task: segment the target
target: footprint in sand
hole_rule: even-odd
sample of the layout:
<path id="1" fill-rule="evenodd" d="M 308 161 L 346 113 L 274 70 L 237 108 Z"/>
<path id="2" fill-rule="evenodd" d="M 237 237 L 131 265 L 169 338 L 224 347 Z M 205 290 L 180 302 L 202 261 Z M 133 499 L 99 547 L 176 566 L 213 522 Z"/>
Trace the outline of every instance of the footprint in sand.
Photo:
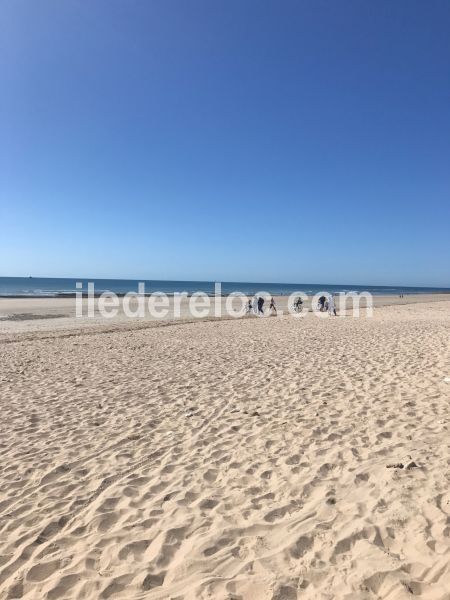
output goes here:
<path id="1" fill-rule="evenodd" d="M 275 509 L 270 511 L 264 516 L 264 520 L 268 522 L 272 523 L 277 520 L 282 519 L 289 510 L 290 506 L 291 505 L 286 505 L 286 506 Z"/>
<path id="2" fill-rule="evenodd" d="M 205 499 L 199 505 L 202 510 L 210 510 L 216 507 L 219 503 L 218 501 L 211 499 Z"/>
<path id="3" fill-rule="evenodd" d="M 162 586 L 164 582 L 165 576 L 165 572 L 161 572 L 156 574 L 148 574 L 145 578 L 143 582 L 142 586 L 145 591 L 148 591 L 154 588 Z"/>
<path id="4" fill-rule="evenodd" d="M 29 570 L 27 576 L 27 580 L 33 582 L 39 582 L 43 581 L 49 577 L 54 573 L 60 568 L 60 560 L 55 560 L 45 563 L 41 563 L 36 565 Z"/>
<path id="5" fill-rule="evenodd" d="M 58 467 L 46 475 L 41 479 L 41 485 L 54 481 L 57 478 L 63 474 L 68 473 L 71 469 L 71 467 L 67 464 L 63 464 Z"/>
<path id="6" fill-rule="evenodd" d="M 74 574 L 70 574 L 62 577 L 58 584 L 48 592 L 47 596 L 47 600 L 58 600 L 67 597 L 70 589 L 74 587 L 79 580 L 79 576 Z"/>
<path id="7" fill-rule="evenodd" d="M 296 589 L 292 586 L 282 585 L 276 590 L 272 596 L 272 600 L 297 600 L 297 593 Z"/>
<path id="8" fill-rule="evenodd" d="M 303 555 L 313 547 L 314 543 L 314 539 L 310 537 L 306 536 L 301 536 L 297 541 L 297 542 L 290 547 L 290 553 L 292 557 L 296 559 L 300 559 Z"/>

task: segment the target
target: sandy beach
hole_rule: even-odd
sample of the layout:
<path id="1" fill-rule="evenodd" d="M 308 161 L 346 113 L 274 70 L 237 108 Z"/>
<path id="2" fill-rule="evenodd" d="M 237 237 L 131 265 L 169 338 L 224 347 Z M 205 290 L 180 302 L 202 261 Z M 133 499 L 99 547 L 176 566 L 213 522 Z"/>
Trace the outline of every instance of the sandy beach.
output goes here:
<path id="1" fill-rule="evenodd" d="M 89 317 L 88 299 L 83 299 L 80 317 L 76 315 L 76 298 L 49 298 L 0 298 L 0 339 L 4 338 L 9 332 L 13 334 L 24 331 L 43 331 L 43 332 L 99 326 L 105 330 L 112 330 L 115 326 L 136 327 L 145 326 L 146 322 L 185 321 L 199 320 L 193 318 L 189 306 L 190 298 L 182 298 L 179 303 L 179 308 L 175 309 L 175 302 L 173 297 L 168 297 L 168 315 L 163 318 L 154 318 L 146 308 L 144 318 L 136 317 L 131 319 L 124 314 L 123 305 L 121 299 L 117 315 L 106 319 L 99 314 L 98 307 L 98 297 L 93 302 L 93 316 Z M 373 307 L 401 306 L 446 301 L 450 301 L 450 294 L 425 294 L 409 294 L 402 297 L 395 295 L 372 295 Z M 289 298 L 285 296 L 274 296 L 278 312 L 288 314 L 288 306 Z M 220 306 L 219 310 L 222 317 L 227 317 L 226 302 L 226 297 L 221 297 L 216 300 Z M 205 318 L 214 318 L 216 299 L 211 299 L 211 306 Z M 353 308 L 351 299 L 347 299 L 343 313 L 351 313 Z M 305 312 L 311 311 L 312 296 L 305 303 Z M 130 301 L 130 309 L 135 311 L 137 307 L 136 301 Z M 360 306 L 364 309 L 367 300 L 361 296 Z M 239 303 L 235 302 L 233 306 L 236 311 L 239 307 Z M 268 312 L 268 302 L 266 301 L 265 311 Z"/>
<path id="2" fill-rule="evenodd" d="M 258 318 L 168 322 L 130 322 L 120 318 L 107 325 L 76 320 L 69 300 L 0 300 L 0 373 L 1 420 L 0 425 L 0 599 L 95 599 L 360 600 L 420 598 L 446 600 L 450 599 L 450 358 L 449 354 L 450 302 L 449 297 L 377 298 L 373 318 Z"/>
<path id="3" fill-rule="evenodd" d="M 450 2 L 216 2 L 7 0 L 0 3 L 1 40 L 0 160 L 0 600 L 440 600 L 450 600 L 450 320 L 449 167 Z"/>

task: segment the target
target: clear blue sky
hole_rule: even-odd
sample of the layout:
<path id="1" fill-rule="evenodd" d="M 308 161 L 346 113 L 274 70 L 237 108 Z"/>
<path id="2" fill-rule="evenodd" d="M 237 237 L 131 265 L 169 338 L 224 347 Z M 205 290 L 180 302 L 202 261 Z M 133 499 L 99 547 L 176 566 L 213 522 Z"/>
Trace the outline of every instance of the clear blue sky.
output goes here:
<path id="1" fill-rule="evenodd" d="M 82 0 L 2 0 L 0 7 L 0 275 L 72 276 L 419 285 L 450 286 L 450 4 L 448 0 L 267 1 L 263 0 Z"/>

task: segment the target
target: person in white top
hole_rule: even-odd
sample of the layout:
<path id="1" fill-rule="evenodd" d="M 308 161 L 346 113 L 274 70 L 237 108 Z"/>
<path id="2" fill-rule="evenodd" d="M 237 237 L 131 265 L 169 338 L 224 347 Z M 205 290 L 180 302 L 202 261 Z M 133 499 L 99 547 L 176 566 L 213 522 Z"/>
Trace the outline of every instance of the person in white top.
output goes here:
<path id="1" fill-rule="evenodd" d="M 330 294 L 328 298 L 328 311 L 329 315 L 332 315 L 337 316 L 335 305 L 334 298 L 332 294 Z"/>

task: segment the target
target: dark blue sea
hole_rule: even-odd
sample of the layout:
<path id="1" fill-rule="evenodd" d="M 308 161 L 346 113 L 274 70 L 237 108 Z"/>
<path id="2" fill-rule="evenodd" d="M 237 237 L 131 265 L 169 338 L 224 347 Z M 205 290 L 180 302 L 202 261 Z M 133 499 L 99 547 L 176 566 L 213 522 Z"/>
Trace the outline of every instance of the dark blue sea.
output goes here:
<path id="1" fill-rule="evenodd" d="M 0 297 L 57 297 L 72 296 L 77 292 L 76 283 L 80 281 L 83 285 L 81 291 L 86 294 L 88 281 L 94 283 L 96 295 L 108 291 L 121 295 L 131 291 L 137 292 L 139 281 L 145 283 L 145 293 L 162 292 L 170 294 L 177 292 L 187 292 L 191 294 L 200 290 L 210 295 L 215 295 L 215 282 L 195 281 L 126 280 L 118 279 L 55 278 L 23 277 L 0 277 Z M 450 288 L 413 287 L 397 286 L 366 286 L 347 284 L 338 285 L 325 283 L 313 283 L 221 282 L 221 295 L 227 295 L 234 291 L 238 291 L 250 296 L 258 292 L 264 291 L 274 295 L 289 295 L 300 290 L 310 296 L 320 291 L 326 291 L 330 293 L 347 292 L 353 291 L 358 292 L 366 291 L 376 295 L 389 295 L 431 293 L 450 293 Z"/>

